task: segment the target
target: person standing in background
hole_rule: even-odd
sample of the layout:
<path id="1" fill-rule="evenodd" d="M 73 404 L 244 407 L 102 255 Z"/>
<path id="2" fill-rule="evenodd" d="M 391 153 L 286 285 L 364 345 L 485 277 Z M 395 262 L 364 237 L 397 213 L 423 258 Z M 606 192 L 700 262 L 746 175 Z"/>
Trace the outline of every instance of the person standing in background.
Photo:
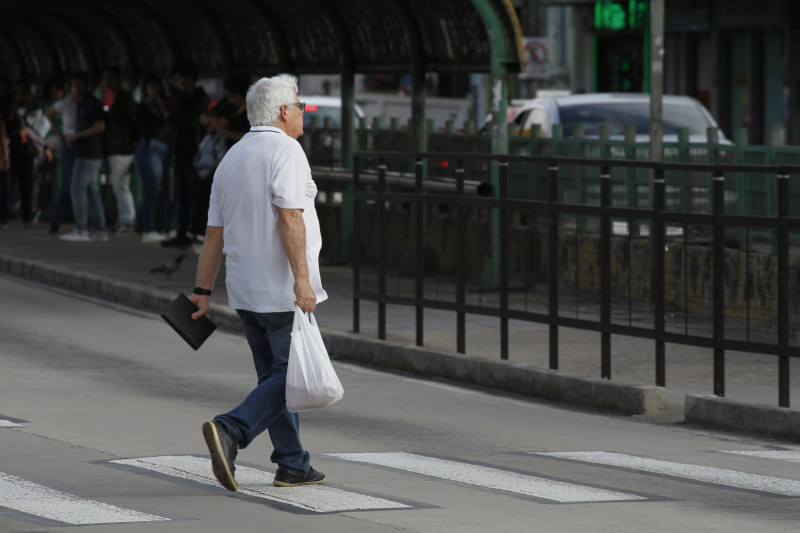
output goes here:
<path id="1" fill-rule="evenodd" d="M 56 77 L 48 80 L 44 85 L 41 97 L 37 102 L 32 124 L 30 115 L 28 121 L 31 128 L 36 130 L 43 144 L 43 148 L 36 162 L 34 169 L 34 205 L 39 208 L 34 213 L 34 221 L 40 219 L 50 221 L 52 217 L 54 205 L 58 194 L 58 187 L 60 180 L 59 164 L 61 151 L 61 142 L 46 117 L 47 111 L 58 101 L 64 97 L 64 89 L 63 82 L 60 78 Z M 58 115 L 55 120 L 61 120 Z"/>
<path id="2" fill-rule="evenodd" d="M 177 183 L 178 195 L 178 225 L 176 238 L 163 241 L 162 246 L 185 248 L 192 246 L 205 232 L 206 211 L 201 207 L 208 204 L 202 201 L 203 186 L 194 168 L 193 161 L 203 134 L 200 117 L 209 107 L 209 98 L 202 87 L 197 86 L 198 72 L 195 64 L 188 62 L 178 63 L 173 70 L 173 82 L 176 88 L 167 99 L 167 135 L 171 142 L 174 158 L 174 176 Z"/>
<path id="3" fill-rule="evenodd" d="M 51 219 L 50 234 L 57 235 L 61 224 L 71 207 L 71 199 L 70 194 L 75 156 L 73 148 L 66 140 L 67 136 L 74 134 L 76 130 L 77 103 L 70 85 L 67 95 L 53 104 L 46 112 L 46 116 L 50 123 L 61 144 L 60 152 L 61 182 L 52 213 Z"/>
<path id="4" fill-rule="evenodd" d="M 105 127 L 102 105 L 98 99 L 88 92 L 88 75 L 82 71 L 72 74 L 70 81 L 70 95 L 75 104 L 75 133 L 63 135 L 66 145 L 72 149 L 74 154 L 70 191 L 75 219 L 75 226 L 72 232 L 59 236 L 63 240 L 73 242 L 84 242 L 92 240 L 107 241 L 108 237 L 106 230 L 104 209 L 99 189 L 99 173 L 102 162 L 102 137 Z M 93 228 L 95 233 L 90 236 L 88 228 L 89 209 L 93 210 Z M 64 119 L 65 129 L 68 122 Z"/>
<path id="5" fill-rule="evenodd" d="M 53 77 L 45 83 L 43 91 L 42 111 L 44 119 L 48 122 L 44 139 L 47 157 L 39 169 L 41 186 L 38 204 L 44 212 L 46 221 L 52 222 L 60 196 L 60 185 L 62 172 L 61 161 L 62 142 L 47 118 L 47 113 L 56 103 L 64 98 L 65 94 L 64 81 L 59 77 Z M 61 115 L 57 114 L 54 118 L 59 125 L 59 132 L 64 128 L 61 122 Z M 61 208 L 62 213 L 66 211 L 69 201 L 68 194 L 64 199 L 64 204 Z"/>
<path id="6" fill-rule="evenodd" d="M 117 220 L 111 229 L 111 233 L 124 233 L 133 228 L 135 223 L 135 209 L 133 196 L 130 189 L 130 180 L 138 134 L 134 121 L 135 103 L 130 93 L 122 87 L 121 72 L 116 66 L 108 66 L 104 72 L 105 87 L 114 96 L 106 115 L 106 127 L 103 140 L 103 146 L 108 164 L 110 180 L 116 201 L 117 211 Z"/>
<path id="7" fill-rule="evenodd" d="M 142 180 L 142 197 L 140 218 L 142 226 L 142 243 L 162 242 L 166 237 L 163 233 L 156 230 L 155 215 L 159 188 L 169 172 L 170 148 L 160 137 L 166 125 L 167 112 L 164 97 L 165 92 L 161 78 L 156 75 L 147 75 L 142 84 L 143 100 L 136 106 L 135 119 L 140 135 L 134 158 L 136 167 Z"/>
<path id="8" fill-rule="evenodd" d="M 23 228 L 30 229 L 33 218 L 33 178 L 34 162 L 39 153 L 39 149 L 35 144 L 25 120 L 32 100 L 32 96 L 28 80 L 20 79 L 15 84 L 14 97 L 7 109 L 5 125 L 8 139 L 10 160 L 11 184 L 16 184 L 20 202 Z M 0 213 L 0 223 L 5 224 L 8 217 L 7 213 Z M 2 207 L 7 210 L 7 204 L 5 200 Z"/>
<path id="9" fill-rule="evenodd" d="M 234 111 L 232 116 L 227 117 L 224 125 L 218 129 L 218 135 L 226 140 L 226 146 L 228 149 L 242 138 L 250 130 L 250 124 L 247 115 L 246 100 L 246 95 L 250 85 L 250 75 L 248 71 L 240 70 L 230 76 L 224 83 L 224 90 L 228 104 Z"/>

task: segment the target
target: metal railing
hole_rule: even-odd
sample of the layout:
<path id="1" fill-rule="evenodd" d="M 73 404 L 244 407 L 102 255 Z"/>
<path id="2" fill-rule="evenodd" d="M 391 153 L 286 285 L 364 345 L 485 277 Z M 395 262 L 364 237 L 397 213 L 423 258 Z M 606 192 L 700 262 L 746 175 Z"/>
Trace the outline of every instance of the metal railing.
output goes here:
<path id="1" fill-rule="evenodd" d="M 612 378 L 611 334 L 626 335 L 654 340 L 656 386 L 666 386 L 665 342 L 705 347 L 713 350 L 713 392 L 725 396 L 725 350 L 772 354 L 779 359 L 779 405 L 789 407 L 789 359 L 800 354 L 800 213 L 790 213 L 789 181 L 800 178 L 800 166 L 708 165 L 619 160 L 453 153 L 367 152 L 355 153 L 353 216 L 354 332 L 360 329 L 359 307 L 361 299 L 378 303 L 378 338 L 386 339 L 386 304 L 414 306 L 417 346 L 423 346 L 423 318 L 426 309 L 450 310 L 456 314 L 456 352 L 465 353 L 467 314 L 494 316 L 500 320 L 500 355 L 508 359 L 509 319 L 549 324 L 549 368 L 559 369 L 559 327 L 598 331 L 601 336 L 601 378 Z M 773 216 L 730 213 L 726 211 L 726 180 L 747 181 L 747 176 L 768 173 L 775 182 L 777 214 Z M 691 176 L 707 176 L 711 183 L 703 212 L 688 212 L 668 204 L 668 185 L 679 190 Z M 491 198 L 465 192 L 466 165 L 495 168 L 496 182 Z M 445 159 L 457 162 L 449 168 L 455 185 L 453 192 L 427 189 L 426 161 Z M 559 185 L 563 173 L 577 169 L 595 192 L 587 198 L 566 195 Z M 527 179 L 545 185 L 520 196 L 513 190 L 522 178 L 509 170 L 520 163 L 528 169 Z M 640 171 L 652 172 L 643 204 L 642 194 L 628 195 L 624 189 Z M 415 170 L 413 184 L 393 182 L 388 177 L 395 165 L 405 168 L 411 158 Z M 364 181 L 363 164 L 367 160 L 377 160 L 377 179 Z"/>
<path id="2" fill-rule="evenodd" d="M 509 154 L 549 157 L 575 157 L 595 159 L 649 160 L 649 142 L 636 142 L 635 132 L 628 126 L 624 140 L 611 138 L 609 127 L 600 127 L 600 137 L 584 138 L 582 125 L 575 128 L 575 137 L 564 137 L 561 125 L 554 125 L 552 137 L 542 138 L 536 130 L 529 136 L 517 136 L 512 126 L 509 132 Z M 691 141 L 688 130 L 679 131 L 676 142 L 663 142 L 663 161 L 670 162 L 705 164 L 800 165 L 800 146 L 747 146 L 747 129 L 736 131 L 735 143 L 719 142 L 719 132 L 710 127 L 706 142 Z M 362 118 L 355 130 L 355 149 L 365 151 L 403 151 L 409 154 L 405 161 L 396 161 L 391 170 L 413 174 L 411 127 L 393 118 L 387 125 L 377 118 L 370 124 Z M 476 132 L 474 123 L 467 121 L 459 131 L 451 120 L 439 132 L 430 120 L 426 129 L 428 151 L 445 153 L 490 153 L 490 136 Z M 728 175 L 726 201 L 728 211 L 744 214 L 775 215 L 775 184 L 767 179 L 766 186 L 747 187 L 747 182 Z M 333 169 L 342 166 L 341 147 L 341 131 L 332 127 L 330 121 L 325 124 L 312 124 L 300 139 L 313 167 Z M 711 189 L 711 178 L 694 176 L 690 186 L 681 190 L 667 183 L 667 206 L 678 205 L 681 210 L 701 211 L 709 208 L 704 202 L 710 197 L 705 189 Z M 592 193 L 588 189 L 595 186 L 576 174 L 562 175 L 559 186 L 580 201 L 580 196 Z M 630 168 L 623 171 L 635 175 L 636 180 L 627 190 L 627 194 L 633 195 L 649 189 L 648 169 Z M 465 160 L 466 179 L 485 181 L 486 169 L 481 160 Z M 446 175 L 455 161 L 442 157 L 426 161 L 431 173 Z M 791 204 L 800 206 L 800 183 L 790 189 Z M 528 174 L 522 162 L 511 166 L 512 173 Z M 514 190 L 515 194 L 522 194 L 537 184 L 522 180 L 526 189 Z M 639 194 L 642 205 L 649 201 L 648 194 Z M 370 166 L 365 162 L 362 168 Z"/>

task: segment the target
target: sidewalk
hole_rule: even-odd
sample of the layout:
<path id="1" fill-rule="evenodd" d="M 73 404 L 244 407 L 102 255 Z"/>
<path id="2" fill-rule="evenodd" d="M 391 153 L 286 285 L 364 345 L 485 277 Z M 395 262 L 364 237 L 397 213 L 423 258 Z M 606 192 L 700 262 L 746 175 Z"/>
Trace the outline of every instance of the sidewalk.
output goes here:
<path id="1" fill-rule="evenodd" d="M 360 334 L 353 334 L 352 270 L 345 266 L 322 266 L 322 281 L 330 299 L 318 306 L 316 314 L 332 354 L 381 365 L 499 388 L 604 408 L 610 405 L 594 402 L 609 385 L 616 388 L 605 392 L 618 395 L 632 385 L 634 394 L 651 394 L 654 382 L 655 351 L 653 341 L 617 336 L 612 339 L 612 381 L 600 380 L 600 341 L 598 333 L 564 328 L 560 329 L 560 371 L 548 372 L 548 327 L 542 324 L 511 321 L 509 331 L 509 362 L 501 362 L 499 355 L 500 338 L 499 319 L 473 315 L 467 317 L 466 356 L 456 355 L 455 316 L 452 312 L 425 310 L 424 348 L 415 347 L 414 308 L 387 306 L 387 341 L 377 341 L 377 305 L 372 302 L 360 302 Z M 11 274 L 158 311 L 179 292 L 189 293 L 194 284 L 197 252 L 142 244 L 136 232 L 112 237 L 109 242 L 70 243 L 48 234 L 46 224 L 36 225 L 29 231 L 14 221 L 0 235 L 0 274 Z M 640 411 L 660 421 L 675 422 L 683 420 L 686 395 L 710 395 L 713 390 L 712 350 L 669 344 L 667 348 L 667 382 L 665 407 Z M 726 352 L 726 401 L 777 407 L 777 359 L 773 356 Z M 212 298 L 213 317 L 223 327 L 237 328 L 238 320 L 228 306 L 222 267 Z M 187 254 L 179 269 L 169 277 L 162 273 L 149 273 L 150 269 L 183 254 Z M 539 377 L 527 385 L 503 386 L 503 381 L 511 381 L 536 368 Z M 548 396 L 545 391 L 527 389 L 552 387 L 556 377 L 561 396 Z M 800 391 L 800 370 L 792 375 L 792 392 Z M 794 410 L 776 409 L 782 413 L 800 414 Z M 792 398 L 795 406 L 800 400 L 795 393 Z"/>

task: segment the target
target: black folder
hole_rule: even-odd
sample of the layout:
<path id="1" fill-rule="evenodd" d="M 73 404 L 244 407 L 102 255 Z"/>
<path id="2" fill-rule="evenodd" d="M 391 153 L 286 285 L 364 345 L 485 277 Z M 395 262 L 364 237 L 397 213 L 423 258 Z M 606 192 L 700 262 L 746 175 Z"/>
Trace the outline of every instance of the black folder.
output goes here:
<path id="1" fill-rule="evenodd" d="M 164 320 L 196 351 L 213 332 L 217 327 L 206 315 L 194 321 L 191 316 L 198 309 L 187 296 L 182 293 L 177 296 L 166 312 L 161 315 Z"/>

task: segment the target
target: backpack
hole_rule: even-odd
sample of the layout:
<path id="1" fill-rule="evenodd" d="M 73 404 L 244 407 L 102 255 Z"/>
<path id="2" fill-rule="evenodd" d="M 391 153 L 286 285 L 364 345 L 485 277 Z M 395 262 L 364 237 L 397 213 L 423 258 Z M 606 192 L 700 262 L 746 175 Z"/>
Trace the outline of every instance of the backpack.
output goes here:
<path id="1" fill-rule="evenodd" d="M 193 163 L 200 179 L 204 180 L 212 176 L 227 151 L 224 139 L 219 137 L 214 133 L 209 133 L 204 137 L 200 143 L 199 148 L 194 158 Z"/>

